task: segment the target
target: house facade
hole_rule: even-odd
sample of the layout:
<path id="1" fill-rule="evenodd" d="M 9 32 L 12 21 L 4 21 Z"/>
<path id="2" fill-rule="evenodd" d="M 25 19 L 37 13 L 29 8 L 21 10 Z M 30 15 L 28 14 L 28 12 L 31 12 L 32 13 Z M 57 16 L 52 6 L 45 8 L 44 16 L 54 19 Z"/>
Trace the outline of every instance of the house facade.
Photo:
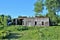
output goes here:
<path id="1" fill-rule="evenodd" d="M 14 25 L 18 25 L 29 26 L 49 26 L 49 18 L 47 17 L 21 17 L 19 18 L 13 19 L 13 23 Z"/>

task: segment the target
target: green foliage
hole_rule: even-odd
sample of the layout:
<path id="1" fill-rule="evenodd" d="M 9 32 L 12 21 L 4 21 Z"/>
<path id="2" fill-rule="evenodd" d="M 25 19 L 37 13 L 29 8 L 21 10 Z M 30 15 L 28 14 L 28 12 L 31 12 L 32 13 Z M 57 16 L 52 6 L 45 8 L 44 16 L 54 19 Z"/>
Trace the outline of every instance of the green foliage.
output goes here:
<path id="1" fill-rule="evenodd" d="M 28 27 L 24 26 L 16 25 L 15 26 L 13 25 L 3 28 L 9 31 L 13 32 L 14 31 L 21 31 L 28 30 Z M 6 28 L 7 28 L 8 29 L 6 29 Z"/>
<path id="2" fill-rule="evenodd" d="M 34 6 L 35 6 L 34 10 L 36 10 L 34 11 L 38 13 L 42 12 L 42 11 L 45 5 L 45 7 L 46 7 L 48 11 L 54 11 L 55 12 L 60 11 L 60 0 L 44 0 L 46 1 L 42 0 L 38 0 L 36 1 Z"/>
<path id="3" fill-rule="evenodd" d="M 10 34 L 9 31 L 1 30 L 0 31 L 0 39 L 4 39 L 5 38 Z"/>
<path id="4" fill-rule="evenodd" d="M 47 6 L 48 11 L 52 11 L 56 12 L 60 10 L 60 1 L 58 0 L 46 0 L 45 3 L 46 8 Z"/>
<path id="5" fill-rule="evenodd" d="M 34 10 L 36 13 L 36 15 L 39 15 L 40 12 L 42 12 L 43 8 L 42 0 L 41 2 L 40 0 L 36 2 L 34 6 L 35 6 Z"/>
<path id="6" fill-rule="evenodd" d="M 17 38 L 18 40 L 60 40 L 60 26 L 51 26 L 51 27 L 37 27 L 37 26 L 33 27 L 32 26 L 31 27 L 19 26 L 19 25 L 14 26 L 13 24 L 12 26 L 5 27 L 4 30 L 0 30 L 0 40 L 1 38 L 6 38 L 6 35 L 8 37 L 10 36 L 10 31 L 11 33 L 15 33 L 16 34 L 16 33 L 19 34 L 19 35 L 17 35 L 17 37 L 19 36 L 19 38 Z M 28 28 L 28 30 L 26 28 Z M 6 29 L 7 28 L 7 29 Z M 15 35 L 16 36 L 16 35 Z M 20 36 L 19 35 L 20 35 Z M 8 39 L 8 38 L 7 39 Z M 12 38 L 11 39 L 12 39 Z"/>
<path id="7" fill-rule="evenodd" d="M 3 15 L 0 15 L 0 25 L 7 26 L 7 16 Z"/>
<path id="8" fill-rule="evenodd" d="M 22 40 L 60 40 L 60 27 L 58 26 L 55 26 L 51 27 L 28 27 L 33 29 L 29 29 L 26 31 L 22 31 L 22 35 L 23 34 L 21 38 L 19 39 Z"/>
<path id="9" fill-rule="evenodd" d="M 57 25 L 58 23 L 58 19 L 57 15 L 53 12 L 49 12 L 49 13 L 45 15 L 48 17 L 49 17 L 52 25 Z"/>
<path id="10" fill-rule="evenodd" d="M 35 3 L 35 4 L 34 8 L 35 6 L 34 10 L 36 13 L 36 15 L 40 15 L 40 13 L 45 9 L 43 9 L 45 6 L 48 11 L 47 15 L 46 13 L 47 17 L 49 17 L 52 24 L 54 25 L 58 24 L 57 21 L 59 20 L 56 14 L 56 12 L 59 12 L 60 10 L 60 0 L 44 0 L 46 1 L 42 0 L 37 0 Z"/>
<path id="11" fill-rule="evenodd" d="M 2 30 L 4 28 L 3 25 L 0 25 L 0 30 Z"/>
<path id="12" fill-rule="evenodd" d="M 21 26 L 17 27 L 17 30 L 21 31 L 26 30 L 28 30 L 28 27 L 26 26 Z"/>
<path id="13" fill-rule="evenodd" d="M 57 15 L 58 19 L 58 23 L 60 23 L 60 15 Z"/>
<path id="14" fill-rule="evenodd" d="M 2 15 L 0 15 L 0 39 L 2 39 L 3 37 L 3 39 L 9 35 L 9 33 L 10 35 L 9 30 L 7 30 L 7 20 L 8 16 Z"/>

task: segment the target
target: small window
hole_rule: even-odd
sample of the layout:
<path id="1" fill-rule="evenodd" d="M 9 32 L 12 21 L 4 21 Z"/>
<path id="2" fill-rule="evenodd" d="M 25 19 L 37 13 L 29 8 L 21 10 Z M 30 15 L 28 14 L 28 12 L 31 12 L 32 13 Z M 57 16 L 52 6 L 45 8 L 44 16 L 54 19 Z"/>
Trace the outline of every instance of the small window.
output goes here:
<path id="1" fill-rule="evenodd" d="M 35 25 L 37 25 L 37 22 L 35 20 Z"/>
<path id="2" fill-rule="evenodd" d="M 44 25 L 44 22 L 42 22 L 42 25 Z"/>

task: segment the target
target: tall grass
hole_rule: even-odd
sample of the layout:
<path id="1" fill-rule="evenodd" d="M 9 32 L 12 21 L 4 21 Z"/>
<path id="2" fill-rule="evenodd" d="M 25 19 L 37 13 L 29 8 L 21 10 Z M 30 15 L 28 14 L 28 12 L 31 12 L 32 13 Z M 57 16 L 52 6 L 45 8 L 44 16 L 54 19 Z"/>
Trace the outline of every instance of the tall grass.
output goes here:
<path id="1" fill-rule="evenodd" d="M 56 26 L 44 27 L 36 27 L 38 26 L 34 27 L 30 27 L 17 25 L 14 26 L 14 25 L 6 27 L 3 29 L 11 32 L 19 33 L 18 34 L 23 36 L 21 37 L 19 37 L 18 40 L 60 40 L 60 26 Z M 1 30 L 0 29 L 0 31 L 1 31 Z M 8 32 L 7 31 L 7 33 L 8 33 Z"/>

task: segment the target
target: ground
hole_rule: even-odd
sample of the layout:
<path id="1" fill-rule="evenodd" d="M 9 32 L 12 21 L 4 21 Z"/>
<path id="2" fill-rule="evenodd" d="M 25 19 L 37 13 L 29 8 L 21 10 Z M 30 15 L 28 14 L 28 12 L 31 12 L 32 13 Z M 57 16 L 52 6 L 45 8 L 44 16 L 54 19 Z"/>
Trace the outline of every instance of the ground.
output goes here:
<path id="1" fill-rule="evenodd" d="M 4 39 L 11 39 L 14 40 L 12 39 L 17 40 L 15 39 L 20 40 L 60 40 L 60 26 L 56 26 L 44 27 L 29 27 L 17 26 L 9 26 L 9 28 L 8 26 L 6 30 L 10 30 L 11 31 L 9 36 Z"/>

